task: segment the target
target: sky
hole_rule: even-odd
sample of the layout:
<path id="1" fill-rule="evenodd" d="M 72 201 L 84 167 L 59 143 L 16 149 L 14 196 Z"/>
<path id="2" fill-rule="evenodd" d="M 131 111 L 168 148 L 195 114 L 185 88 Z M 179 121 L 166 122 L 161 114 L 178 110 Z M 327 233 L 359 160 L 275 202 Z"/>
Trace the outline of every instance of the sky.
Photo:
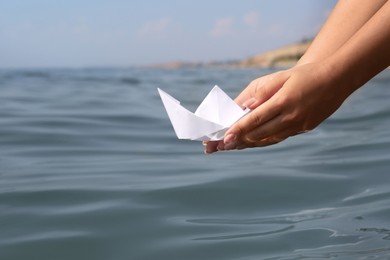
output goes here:
<path id="1" fill-rule="evenodd" d="M 83 67 L 133 66 L 155 64 L 176 61 L 204 62 L 240 59 L 315 36 L 328 16 L 337 0 L 210 0 L 184 0 L 180 1 L 168 0 L 17 0 L 0 0 L 0 68 Z"/>

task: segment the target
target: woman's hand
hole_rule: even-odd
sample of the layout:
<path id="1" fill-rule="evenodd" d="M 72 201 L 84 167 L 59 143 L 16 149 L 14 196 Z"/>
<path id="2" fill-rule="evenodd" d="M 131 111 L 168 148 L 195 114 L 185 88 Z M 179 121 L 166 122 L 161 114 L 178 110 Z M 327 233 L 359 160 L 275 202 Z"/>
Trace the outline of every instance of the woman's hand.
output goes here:
<path id="1" fill-rule="evenodd" d="M 226 133 L 223 141 L 206 143 L 205 153 L 212 153 L 218 150 L 227 150 L 266 146 L 277 143 L 299 133 L 310 131 L 336 111 L 348 96 L 390 65 L 390 51 L 389 47 L 390 35 L 390 1 L 380 0 L 382 1 L 365 1 L 366 8 L 361 8 L 361 1 L 340 1 L 330 17 L 298 65 L 291 69 L 275 73 L 255 80 L 237 97 L 236 102 L 244 107 L 254 110 L 234 124 Z M 357 15 L 353 11 L 355 10 L 363 12 Z"/>
<path id="2" fill-rule="evenodd" d="M 350 94 L 337 77 L 338 73 L 330 69 L 323 63 L 310 63 L 265 76 L 251 82 L 247 88 L 234 100 L 243 107 L 248 107 L 253 111 L 234 124 L 226 133 L 223 141 L 213 142 L 207 142 L 205 150 L 206 153 L 212 153 L 218 150 L 225 150 L 242 149 L 254 147 L 262 147 L 278 143 L 294 135 L 312 130 L 337 110 L 343 102 Z"/>

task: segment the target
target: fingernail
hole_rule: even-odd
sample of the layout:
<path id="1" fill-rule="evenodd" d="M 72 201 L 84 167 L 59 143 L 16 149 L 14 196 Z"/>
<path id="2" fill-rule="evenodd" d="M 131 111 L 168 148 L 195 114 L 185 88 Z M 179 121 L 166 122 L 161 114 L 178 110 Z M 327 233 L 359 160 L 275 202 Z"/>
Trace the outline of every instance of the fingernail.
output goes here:
<path id="1" fill-rule="evenodd" d="M 235 149 L 236 145 L 237 145 L 236 140 L 236 135 L 234 134 L 228 134 L 224 139 L 224 150 L 230 150 Z"/>
<path id="2" fill-rule="evenodd" d="M 224 144 L 226 145 L 231 143 L 235 141 L 236 137 L 236 135 L 234 134 L 228 134 L 228 135 L 224 137 Z"/>
<path id="3" fill-rule="evenodd" d="M 225 144 L 224 149 L 225 150 L 231 150 L 235 149 L 237 144 L 235 143 L 237 142 L 231 142 L 227 144 Z"/>
<path id="4" fill-rule="evenodd" d="M 203 141 L 202 144 L 203 146 L 207 146 L 208 141 L 207 143 L 207 141 Z"/>
<path id="5" fill-rule="evenodd" d="M 250 108 L 257 100 L 256 99 L 252 97 L 253 98 L 251 98 L 243 103 L 242 106 L 246 108 Z"/>
<path id="6" fill-rule="evenodd" d="M 217 151 L 211 151 L 207 150 L 207 148 L 204 149 L 204 154 L 207 155 L 209 155 L 214 153 Z"/>

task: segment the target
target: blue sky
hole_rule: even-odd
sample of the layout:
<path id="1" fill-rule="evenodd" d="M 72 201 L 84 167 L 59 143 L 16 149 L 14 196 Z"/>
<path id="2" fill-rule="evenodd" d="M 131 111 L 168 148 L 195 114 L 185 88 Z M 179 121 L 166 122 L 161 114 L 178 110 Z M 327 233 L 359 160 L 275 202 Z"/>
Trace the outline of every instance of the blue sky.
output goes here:
<path id="1" fill-rule="evenodd" d="M 77 67 L 100 66 L 121 66 L 142 65 L 175 61 L 207 61 L 243 58 L 315 35 L 335 4 L 336 0 L 251 0 L 241 1 L 235 0 L 183 1 L 163 0 L 54 0 L 0 0 L 0 67 Z"/>

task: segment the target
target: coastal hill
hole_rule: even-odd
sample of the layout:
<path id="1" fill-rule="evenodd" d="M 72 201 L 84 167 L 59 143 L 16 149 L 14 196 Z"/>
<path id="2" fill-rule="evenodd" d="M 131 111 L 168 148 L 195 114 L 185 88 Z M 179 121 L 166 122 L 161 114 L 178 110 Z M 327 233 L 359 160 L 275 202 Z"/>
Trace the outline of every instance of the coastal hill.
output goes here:
<path id="1" fill-rule="evenodd" d="M 240 60 L 227 61 L 205 62 L 173 62 L 154 65 L 149 67 L 168 69 L 186 68 L 205 67 L 219 67 L 248 68 L 259 67 L 263 68 L 286 67 L 290 67 L 294 65 L 302 56 L 311 44 L 311 40 L 303 40 L 303 41 L 285 46 L 281 48 L 262 53 L 251 57 Z"/>
<path id="2" fill-rule="evenodd" d="M 249 58 L 239 61 L 236 65 L 243 68 L 250 67 L 261 67 L 265 68 L 282 67 L 290 67 L 294 65 L 303 55 L 311 44 L 311 41 L 301 41 L 303 42 L 293 44 L 274 50 L 259 54 Z"/>

